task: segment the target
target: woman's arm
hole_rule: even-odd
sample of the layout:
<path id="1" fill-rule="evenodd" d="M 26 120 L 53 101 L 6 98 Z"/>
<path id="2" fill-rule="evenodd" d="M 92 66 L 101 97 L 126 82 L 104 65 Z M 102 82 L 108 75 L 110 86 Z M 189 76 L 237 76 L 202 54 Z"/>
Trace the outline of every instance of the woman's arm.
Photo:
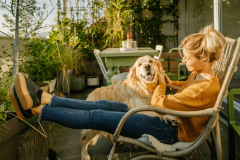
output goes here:
<path id="1" fill-rule="evenodd" d="M 151 105 L 168 109 L 182 111 L 192 111 L 196 110 L 204 105 L 203 100 L 202 92 L 206 86 L 204 87 L 201 86 L 203 85 L 197 86 L 189 87 L 183 90 L 182 92 L 174 94 L 175 95 L 165 95 L 166 89 L 166 84 L 162 83 L 155 89 L 151 102 Z"/>
<path id="2" fill-rule="evenodd" d="M 172 85 L 176 86 L 181 87 L 187 82 L 185 81 L 172 81 Z"/>
<path id="3" fill-rule="evenodd" d="M 166 83 L 172 85 L 176 86 L 181 87 L 187 82 L 185 81 L 171 81 L 167 75 L 165 73 L 164 75 Z"/>

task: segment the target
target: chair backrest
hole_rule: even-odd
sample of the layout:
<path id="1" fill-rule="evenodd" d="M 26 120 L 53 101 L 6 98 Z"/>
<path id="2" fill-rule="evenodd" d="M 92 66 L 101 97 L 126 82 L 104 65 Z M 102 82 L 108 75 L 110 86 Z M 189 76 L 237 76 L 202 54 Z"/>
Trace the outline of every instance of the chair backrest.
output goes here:
<path id="1" fill-rule="evenodd" d="M 227 43 L 223 50 L 222 54 L 220 56 L 219 60 L 215 62 L 214 67 L 215 71 L 216 71 L 221 88 L 221 90 L 218 96 L 217 103 L 216 101 L 215 107 L 217 106 L 221 106 L 224 99 L 227 97 L 228 93 L 228 87 L 232 78 L 233 73 L 237 71 L 237 64 L 239 59 L 240 53 L 240 38 L 239 38 L 236 40 L 229 38 L 226 37 Z"/>
<path id="2" fill-rule="evenodd" d="M 159 55 L 158 56 L 154 56 L 155 59 L 160 59 L 163 51 L 163 46 L 161 45 L 156 45 L 156 49 L 159 53 Z"/>
<path id="3" fill-rule="evenodd" d="M 101 70 L 106 81 L 108 81 L 109 78 L 108 78 L 106 69 L 103 62 L 102 61 L 102 60 L 99 56 L 100 50 L 96 49 L 94 49 L 94 54 L 97 60 Z"/>

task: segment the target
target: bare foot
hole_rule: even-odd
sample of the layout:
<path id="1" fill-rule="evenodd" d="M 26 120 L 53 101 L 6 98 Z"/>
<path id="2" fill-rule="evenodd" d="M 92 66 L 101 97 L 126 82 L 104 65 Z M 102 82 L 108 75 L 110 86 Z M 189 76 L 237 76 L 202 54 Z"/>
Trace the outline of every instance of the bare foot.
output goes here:
<path id="1" fill-rule="evenodd" d="M 40 105 L 40 106 L 32 108 L 31 110 L 33 115 L 39 115 L 41 112 L 44 105 Z"/>

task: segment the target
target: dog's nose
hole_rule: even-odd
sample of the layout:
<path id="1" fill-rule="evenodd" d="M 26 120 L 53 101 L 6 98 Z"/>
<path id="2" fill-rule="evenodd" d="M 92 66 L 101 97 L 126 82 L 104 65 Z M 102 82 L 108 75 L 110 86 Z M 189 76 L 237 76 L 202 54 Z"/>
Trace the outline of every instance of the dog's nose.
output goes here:
<path id="1" fill-rule="evenodd" d="M 150 69 L 150 65 L 148 64 L 149 65 L 145 65 L 145 69 L 148 70 Z"/>

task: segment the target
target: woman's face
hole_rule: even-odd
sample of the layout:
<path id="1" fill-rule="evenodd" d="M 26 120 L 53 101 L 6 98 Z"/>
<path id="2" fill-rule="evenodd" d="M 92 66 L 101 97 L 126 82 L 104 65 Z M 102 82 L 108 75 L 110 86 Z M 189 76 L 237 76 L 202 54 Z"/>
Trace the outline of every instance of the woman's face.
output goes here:
<path id="1" fill-rule="evenodd" d="M 202 70 L 204 66 L 204 65 L 202 60 L 199 60 L 192 54 L 187 50 L 183 48 L 183 54 L 184 56 L 182 60 L 183 63 L 186 63 L 187 68 L 189 72 L 197 71 L 198 72 Z"/>

